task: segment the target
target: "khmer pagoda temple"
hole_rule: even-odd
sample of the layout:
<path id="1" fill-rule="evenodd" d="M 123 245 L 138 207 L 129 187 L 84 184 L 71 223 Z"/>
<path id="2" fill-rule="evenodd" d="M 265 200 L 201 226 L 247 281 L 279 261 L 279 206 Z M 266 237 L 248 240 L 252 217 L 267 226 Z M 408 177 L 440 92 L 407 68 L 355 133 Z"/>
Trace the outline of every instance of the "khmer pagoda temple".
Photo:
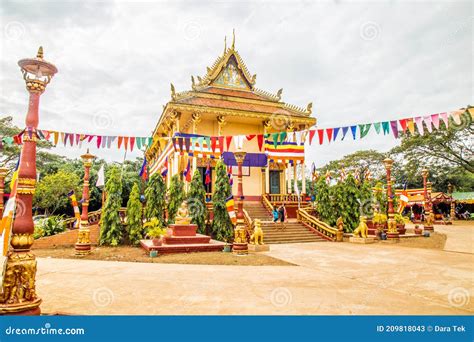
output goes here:
<path id="1" fill-rule="evenodd" d="M 159 172 L 166 176 L 168 185 L 173 174 L 182 174 L 189 164 L 193 173 L 196 169 L 201 172 L 207 193 L 211 196 L 215 177 L 213 169 L 217 160 L 221 157 L 234 175 L 237 171 L 236 162 L 233 153 L 236 149 L 235 145 L 243 143 L 243 148 L 247 153 L 244 161 L 243 182 L 246 200 L 259 201 L 264 193 L 282 197 L 295 192 L 289 181 L 305 171 L 304 156 L 304 147 L 305 131 L 316 124 L 316 120 L 312 115 L 312 103 L 303 108 L 283 102 L 281 88 L 275 94 L 256 88 L 256 74 L 251 74 L 235 47 L 235 35 L 230 47 L 225 46 L 223 52 L 207 70 L 204 76 L 191 77 L 191 89 L 179 93 L 171 83 L 171 99 L 164 107 L 160 118 L 153 133 L 153 142 L 145 153 L 150 167 L 150 175 Z M 212 182 L 206 182 L 209 172 Z M 234 194 L 238 184 L 233 185 Z"/>

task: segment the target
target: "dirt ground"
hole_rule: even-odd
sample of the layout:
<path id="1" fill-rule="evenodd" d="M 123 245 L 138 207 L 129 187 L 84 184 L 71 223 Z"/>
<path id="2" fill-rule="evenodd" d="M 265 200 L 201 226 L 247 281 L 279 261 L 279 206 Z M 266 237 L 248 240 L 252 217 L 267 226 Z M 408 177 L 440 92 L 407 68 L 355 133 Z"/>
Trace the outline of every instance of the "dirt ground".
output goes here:
<path id="1" fill-rule="evenodd" d="M 75 255 L 74 247 L 63 247 L 47 249 L 37 249 L 34 252 L 37 257 L 46 257 L 68 259 L 77 259 L 94 260 L 154 263 L 189 264 L 214 265 L 227 265 L 250 266 L 291 266 L 294 264 L 259 253 L 250 253 L 246 256 L 238 256 L 231 253 L 215 252 L 206 252 L 194 253 L 161 255 L 154 258 L 149 257 L 148 253 L 138 247 L 123 246 L 119 247 L 93 247 L 91 254 L 83 257 L 79 257 Z"/>
<path id="2" fill-rule="evenodd" d="M 395 245 L 405 247 L 419 248 L 434 249 L 438 249 L 442 250 L 446 244 L 447 236 L 444 234 L 435 232 L 431 233 L 430 237 L 402 238 L 401 237 L 400 241 Z M 381 241 L 378 243 L 385 243 L 389 244 L 391 242 Z"/>

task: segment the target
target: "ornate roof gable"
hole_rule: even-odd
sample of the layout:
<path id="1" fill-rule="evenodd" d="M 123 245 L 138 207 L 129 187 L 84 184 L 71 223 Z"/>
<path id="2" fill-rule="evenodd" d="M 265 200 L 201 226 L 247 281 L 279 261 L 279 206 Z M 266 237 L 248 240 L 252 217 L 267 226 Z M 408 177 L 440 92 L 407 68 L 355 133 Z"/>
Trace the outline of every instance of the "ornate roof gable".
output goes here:
<path id="1" fill-rule="evenodd" d="M 203 77 L 197 77 L 197 82 L 195 82 L 194 77 L 192 77 L 193 87 L 194 90 L 198 90 L 204 87 L 211 86 L 229 88 L 235 88 L 243 90 L 253 90 L 256 79 L 256 75 L 251 75 L 239 54 L 235 49 L 235 34 L 234 32 L 232 44 L 231 48 L 224 47 L 224 54 L 218 57 L 212 66 L 207 68 L 207 74 Z"/>

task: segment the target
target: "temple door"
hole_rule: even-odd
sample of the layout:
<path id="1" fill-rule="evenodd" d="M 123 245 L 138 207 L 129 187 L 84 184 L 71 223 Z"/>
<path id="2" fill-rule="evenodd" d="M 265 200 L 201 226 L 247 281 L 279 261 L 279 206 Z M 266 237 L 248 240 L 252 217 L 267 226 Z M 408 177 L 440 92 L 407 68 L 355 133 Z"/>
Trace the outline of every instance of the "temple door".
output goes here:
<path id="1" fill-rule="evenodd" d="M 270 186 L 270 194 L 280 194 L 280 172 L 278 171 L 274 171 L 270 170 L 269 176 Z"/>

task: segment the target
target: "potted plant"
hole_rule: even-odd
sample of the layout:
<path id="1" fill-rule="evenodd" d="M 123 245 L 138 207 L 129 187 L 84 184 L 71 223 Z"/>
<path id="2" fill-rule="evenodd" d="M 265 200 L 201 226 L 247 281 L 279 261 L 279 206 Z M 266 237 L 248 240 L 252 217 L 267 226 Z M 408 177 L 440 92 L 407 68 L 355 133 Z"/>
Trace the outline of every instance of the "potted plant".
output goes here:
<path id="1" fill-rule="evenodd" d="M 395 214 L 394 217 L 395 220 L 397 225 L 397 229 L 400 235 L 401 234 L 405 234 L 406 231 L 405 226 L 405 221 L 403 216 L 399 214 Z"/>
<path id="2" fill-rule="evenodd" d="M 420 226 L 417 224 L 416 223 L 414 230 L 415 234 L 420 235 L 422 234 L 422 229 L 418 227 Z"/>
<path id="3" fill-rule="evenodd" d="M 161 246 L 162 244 L 162 237 L 166 235 L 166 229 L 162 227 L 160 221 L 155 217 L 149 221 L 144 224 L 144 228 L 146 229 L 146 235 L 153 240 L 152 241 L 152 242 L 154 246 Z"/>
<path id="4" fill-rule="evenodd" d="M 225 244 L 223 249 L 223 253 L 224 252 L 228 253 L 231 252 L 232 245 L 228 243 L 228 241 L 229 240 L 225 239 Z"/>

